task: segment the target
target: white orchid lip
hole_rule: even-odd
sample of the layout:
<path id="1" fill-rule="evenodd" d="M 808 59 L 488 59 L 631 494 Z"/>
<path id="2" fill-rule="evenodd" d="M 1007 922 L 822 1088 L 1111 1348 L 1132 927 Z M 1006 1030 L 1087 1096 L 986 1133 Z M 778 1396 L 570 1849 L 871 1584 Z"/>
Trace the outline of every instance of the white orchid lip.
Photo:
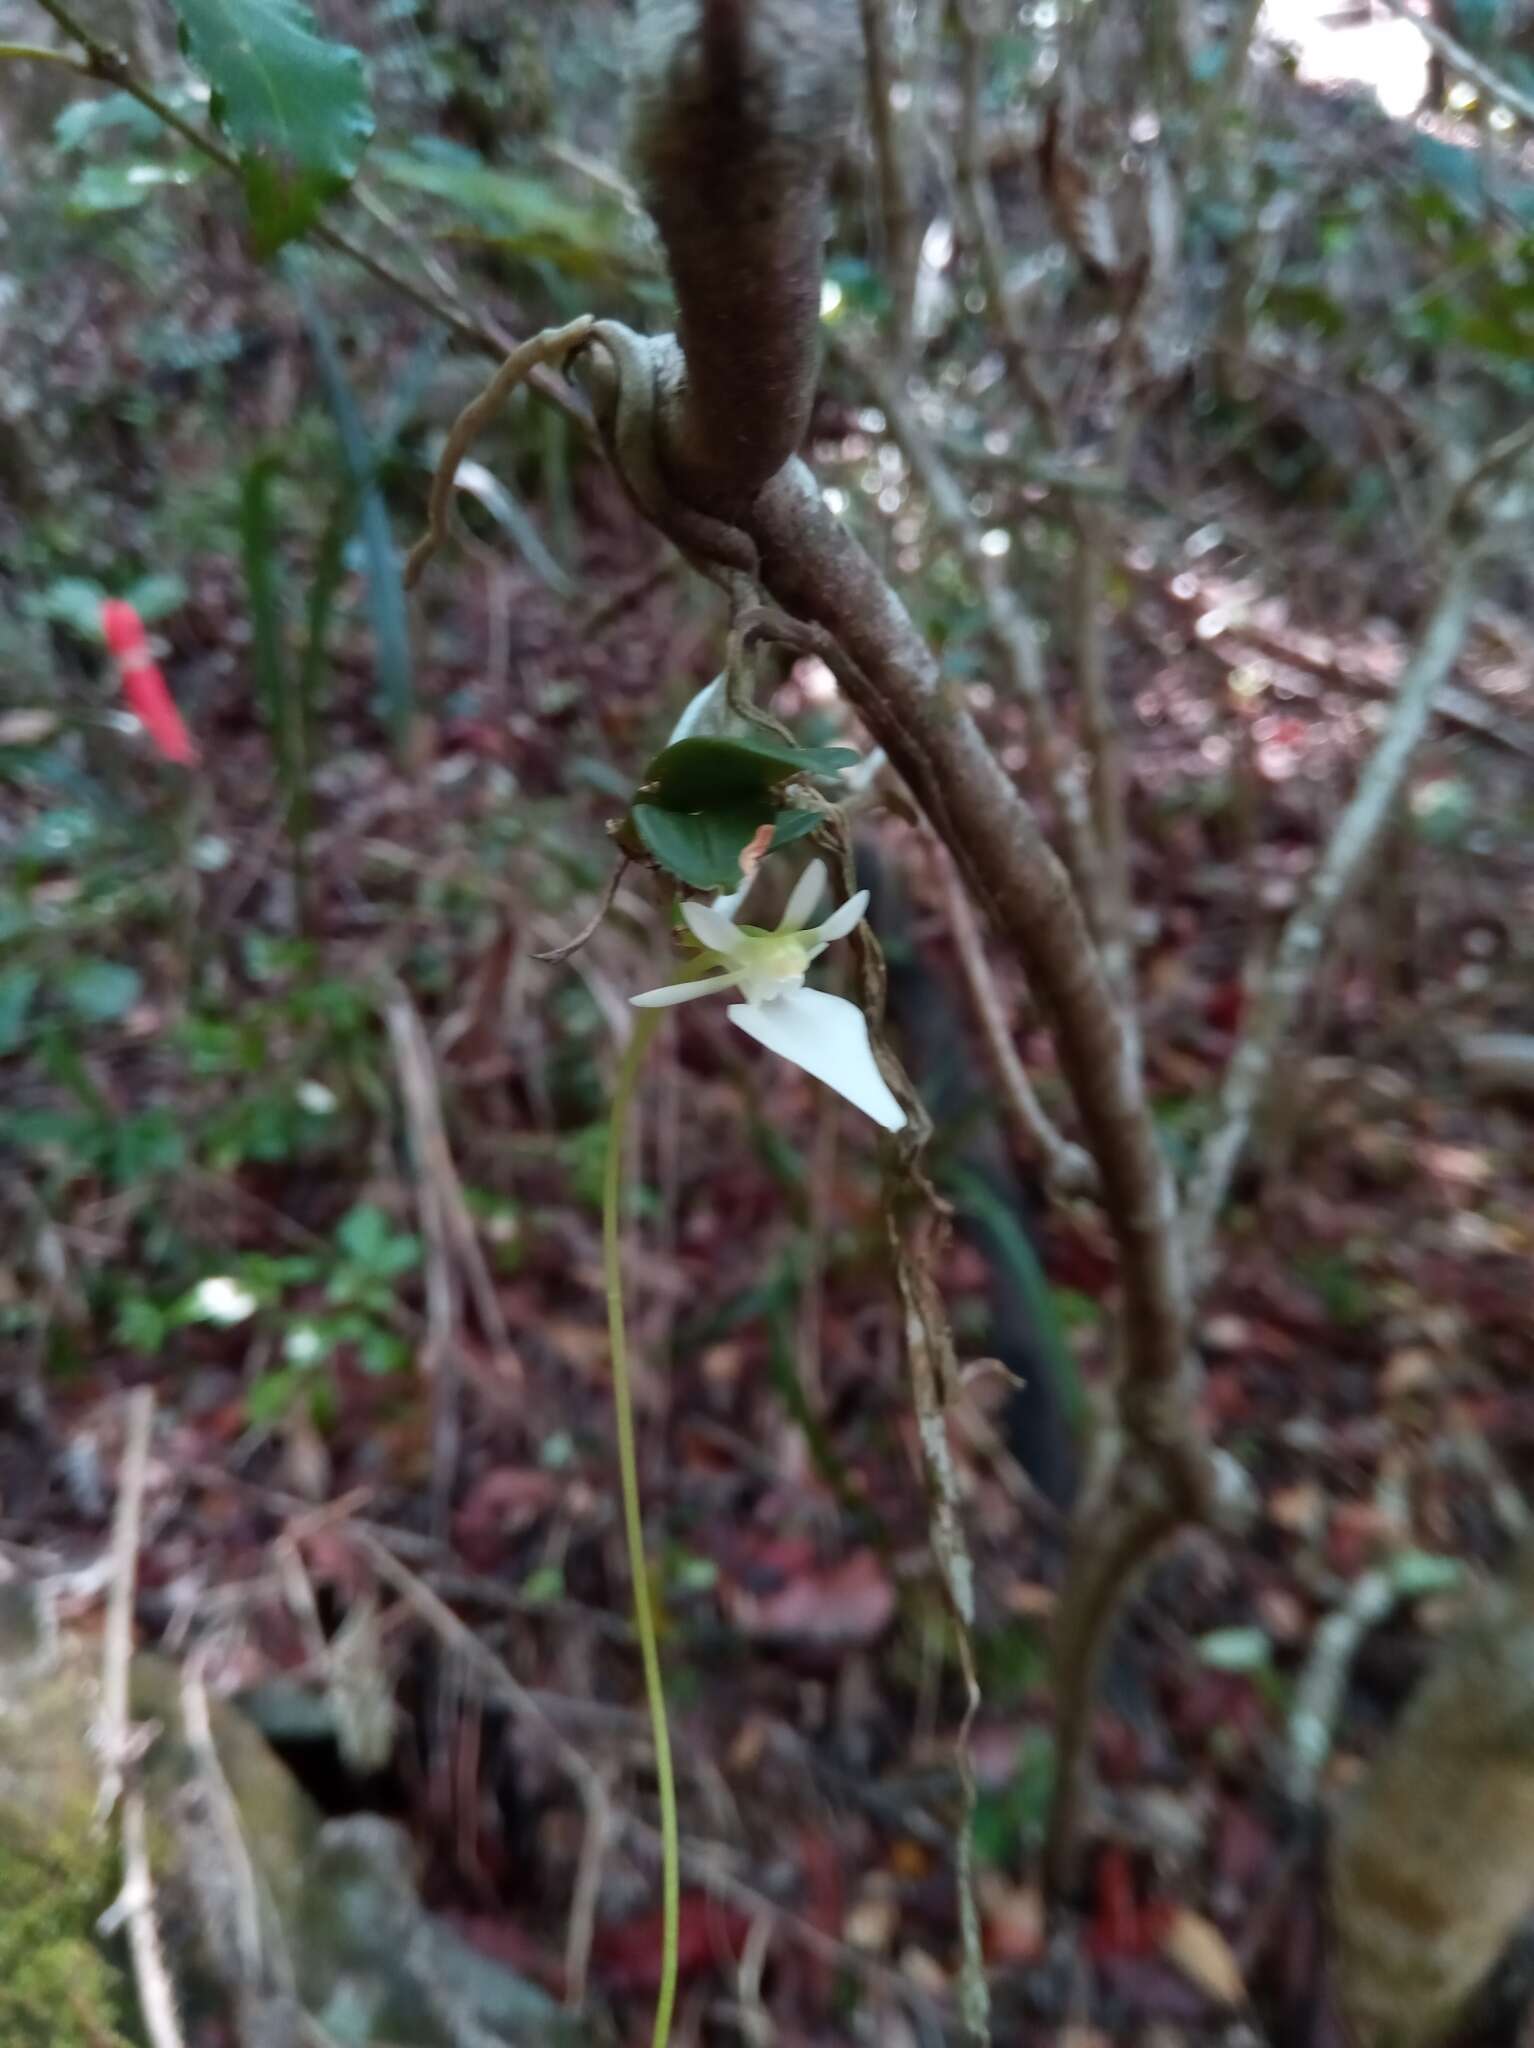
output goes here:
<path id="1" fill-rule="evenodd" d="M 672 1007 L 735 989 L 746 999 L 730 1006 L 727 1016 L 737 1027 L 837 1092 L 887 1130 L 899 1131 L 908 1120 L 876 1065 L 863 1010 L 848 1000 L 803 986 L 809 965 L 832 943 L 847 936 L 865 916 L 870 892 L 861 889 L 816 926 L 806 924 L 822 898 L 826 882 L 826 863 L 817 859 L 805 866 L 777 927 L 770 932 L 734 922 L 751 884 L 710 904 L 688 902 L 680 906 L 683 920 L 702 949 L 700 963 L 716 970 L 691 980 L 637 994 L 629 1000 L 639 1008 Z"/>

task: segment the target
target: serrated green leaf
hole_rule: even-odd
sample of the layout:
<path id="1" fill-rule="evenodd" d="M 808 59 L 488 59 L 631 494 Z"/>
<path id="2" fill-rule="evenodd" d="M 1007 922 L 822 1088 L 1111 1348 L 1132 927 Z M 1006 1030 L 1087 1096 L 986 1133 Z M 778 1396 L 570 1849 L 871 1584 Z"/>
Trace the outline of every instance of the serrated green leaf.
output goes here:
<path id="1" fill-rule="evenodd" d="M 795 773 L 831 776 L 857 763 L 856 751 L 841 746 L 792 747 L 759 736 L 719 737 L 696 735 L 664 748 L 649 764 L 644 782 L 654 788 L 646 798 L 670 809 L 692 811 L 728 809 L 779 784 Z"/>
<path id="2" fill-rule="evenodd" d="M 353 47 L 324 39 L 303 0 L 173 0 L 187 54 L 213 86 L 212 114 L 236 146 L 243 170 L 255 242 L 268 255 L 308 228 L 323 201 L 345 189 L 355 175 L 374 126 L 362 57 Z"/>

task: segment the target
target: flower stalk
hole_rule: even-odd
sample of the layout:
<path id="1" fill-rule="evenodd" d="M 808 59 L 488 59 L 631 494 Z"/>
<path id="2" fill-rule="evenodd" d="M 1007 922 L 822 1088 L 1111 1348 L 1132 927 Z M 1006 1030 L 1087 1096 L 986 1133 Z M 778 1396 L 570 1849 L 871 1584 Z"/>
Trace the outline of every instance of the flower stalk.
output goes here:
<path id="1" fill-rule="evenodd" d="M 659 1010 L 641 1013 L 620 1061 L 611 1110 L 603 1178 L 602 1227 L 604 1285 L 608 1316 L 613 1397 L 625 1534 L 636 1629 L 639 1642 L 655 1758 L 662 1841 L 662 1953 L 651 2048 L 667 2048 L 677 1986 L 680 1889 L 680 1853 L 677 1799 L 655 1618 L 645 1552 L 631 1380 L 629 1370 L 623 1295 L 621 1247 L 621 1183 L 623 1147 L 629 1114 L 644 1060 L 661 1020 Z"/>

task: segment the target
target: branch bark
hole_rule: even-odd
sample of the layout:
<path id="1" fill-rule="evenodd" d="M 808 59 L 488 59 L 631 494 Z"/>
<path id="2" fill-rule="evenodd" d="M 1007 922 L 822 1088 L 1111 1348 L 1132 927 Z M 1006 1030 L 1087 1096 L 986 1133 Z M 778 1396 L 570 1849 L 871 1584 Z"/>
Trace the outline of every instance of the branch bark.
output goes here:
<path id="1" fill-rule="evenodd" d="M 640 0 L 634 149 L 641 190 L 661 232 L 677 294 L 681 384 L 667 395 L 661 455 L 679 495 L 714 515 L 736 514 L 799 447 L 808 424 L 815 386 L 827 177 L 851 109 L 858 45 L 857 19 L 843 0 Z"/>

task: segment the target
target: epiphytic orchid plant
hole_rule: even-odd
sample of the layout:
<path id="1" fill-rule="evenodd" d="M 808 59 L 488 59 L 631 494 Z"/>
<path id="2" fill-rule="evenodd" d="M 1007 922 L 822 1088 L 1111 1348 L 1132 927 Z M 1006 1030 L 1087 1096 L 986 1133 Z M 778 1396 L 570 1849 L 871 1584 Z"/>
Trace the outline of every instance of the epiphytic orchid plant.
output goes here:
<path id="1" fill-rule="evenodd" d="M 849 935 L 865 916 L 870 892 L 860 889 L 816 926 L 806 922 L 819 904 L 826 886 L 826 864 L 816 858 L 802 872 L 778 925 L 770 931 L 734 921 L 752 883 L 711 903 L 684 902 L 681 917 L 701 950 L 698 964 L 715 972 L 632 996 L 634 1006 L 657 1010 L 735 989 L 746 999 L 729 1005 L 728 1020 L 769 1049 L 824 1083 L 888 1131 L 903 1129 L 907 1118 L 880 1072 L 872 1050 L 867 1020 L 860 1007 L 844 998 L 805 986 L 806 971 L 828 945 Z"/>

